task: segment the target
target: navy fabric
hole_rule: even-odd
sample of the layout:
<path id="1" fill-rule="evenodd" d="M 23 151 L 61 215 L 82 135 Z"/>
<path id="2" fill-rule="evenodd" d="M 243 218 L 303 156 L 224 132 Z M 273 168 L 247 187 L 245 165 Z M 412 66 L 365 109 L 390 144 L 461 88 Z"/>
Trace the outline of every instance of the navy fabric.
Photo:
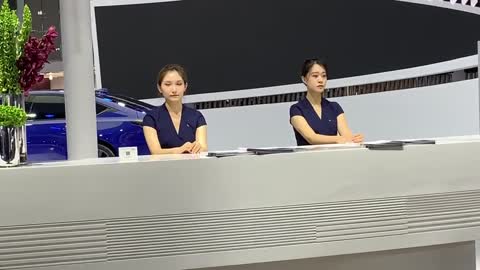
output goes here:
<path id="1" fill-rule="evenodd" d="M 290 119 L 294 116 L 300 116 L 304 117 L 307 122 L 314 132 L 320 135 L 329 135 L 333 136 L 338 134 L 337 121 L 338 116 L 344 112 L 340 105 L 336 102 L 332 102 L 322 97 L 321 103 L 322 111 L 322 117 L 320 118 L 309 101 L 305 98 L 290 107 Z M 308 141 L 294 128 L 295 138 L 296 136 L 297 145 L 309 145 Z"/>
<path id="2" fill-rule="evenodd" d="M 143 125 L 156 129 L 159 141 L 162 148 L 172 148 L 179 147 L 188 142 L 194 142 L 196 138 L 195 136 L 197 128 L 206 125 L 205 117 L 198 111 L 194 109 L 186 107 L 184 104 L 182 107 L 182 113 L 178 135 L 165 104 L 160 106 L 153 109 L 144 116 Z"/>

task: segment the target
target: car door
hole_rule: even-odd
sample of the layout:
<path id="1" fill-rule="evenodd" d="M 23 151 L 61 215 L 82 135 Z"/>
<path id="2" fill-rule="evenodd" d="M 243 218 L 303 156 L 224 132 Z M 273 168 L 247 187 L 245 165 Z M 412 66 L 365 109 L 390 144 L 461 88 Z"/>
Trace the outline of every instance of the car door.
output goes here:
<path id="1" fill-rule="evenodd" d="M 65 106 L 63 93 L 32 94 L 26 99 L 26 109 L 28 113 L 27 132 L 27 146 L 28 160 L 35 162 L 42 161 L 65 160 L 67 157 L 66 130 L 65 119 Z"/>

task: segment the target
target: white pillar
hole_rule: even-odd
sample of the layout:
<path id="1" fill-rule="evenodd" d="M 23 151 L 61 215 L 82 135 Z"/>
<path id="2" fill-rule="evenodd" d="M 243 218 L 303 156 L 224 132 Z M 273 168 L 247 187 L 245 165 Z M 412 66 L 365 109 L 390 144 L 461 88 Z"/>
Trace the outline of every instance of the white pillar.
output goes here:
<path id="1" fill-rule="evenodd" d="M 24 4 L 24 0 L 17 0 L 16 2 L 17 7 L 16 12 L 17 10 L 17 15 L 19 19 L 20 22 L 23 22 L 23 12 Z"/>
<path id="2" fill-rule="evenodd" d="M 62 52 L 65 76 L 65 97 L 66 117 L 68 156 L 68 160 L 76 160 L 97 157 L 97 141 L 96 112 L 94 86 L 92 42 L 90 14 L 90 0 L 60 0 L 61 33 L 62 41 Z"/>

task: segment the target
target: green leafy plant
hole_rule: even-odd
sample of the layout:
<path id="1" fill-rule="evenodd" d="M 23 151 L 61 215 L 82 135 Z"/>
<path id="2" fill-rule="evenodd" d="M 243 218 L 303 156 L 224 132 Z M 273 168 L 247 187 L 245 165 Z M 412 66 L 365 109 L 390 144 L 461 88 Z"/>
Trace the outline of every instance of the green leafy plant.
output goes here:
<path id="1" fill-rule="evenodd" d="M 24 110 L 20 108 L 12 106 L 0 105 L 0 126 L 7 127 L 19 127 L 23 126 L 26 122 L 27 120 L 27 116 Z"/>
<path id="2" fill-rule="evenodd" d="M 21 57 L 24 49 L 25 44 L 29 38 L 32 28 L 32 18 L 30 9 L 27 4 L 24 6 L 23 15 L 23 19 L 22 26 L 18 35 L 17 34 L 16 48 L 16 52 L 17 52 L 16 56 L 17 60 Z"/>
<path id="3" fill-rule="evenodd" d="M 0 0 L 2 3 L 0 11 L 0 95 L 15 95 L 28 94 L 28 92 L 34 84 L 42 80 L 44 76 L 39 73 L 47 61 L 48 63 L 48 55 L 55 50 L 54 40 L 57 38 L 58 34 L 53 26 L 49 28 L 48 32 L 40 39 L 30 35 L 32 27 L 32 18 L 30 8 L 25 4 L 23 11 L 23 21 L 21 24 L 15 10 L 11 10 L 9 6 L 8 0 Z M 5 104 L 0 106 L 0 126 L 13 127 L 24 125 L 27 119 L 25 111 L 20 108 L 15 107 Z"/>
<path id="4" fill-rule="evenodd" d="M 0 12 L 0 90 L 0 94 L 22 94 L 22 89 L 19 80 L 21 73 L 17 65 L 17 60 L 22 56 L 25 44 L 30 36 L 32 21 L 30 8 L 25 4 L 24 11 L 24 19 L 21 26 L 15 10 L 11 10 L 7 0 L 3 0 Z"/>
<path id="5" fill-rule="evenodd" d="M 18 18 L 14 11 L 10 10 L 7 1 L 4 1 L 0 13 L 0 33 L 1 37 L 0 42 L 0 49 L 1 53 L 0 60 L 0 93 L 16 93 L 20 92 L 20 88 L 17 82 L 18 74 L 18 69 L 16 66 L 16 43 L 17 39 L 16 36 L 18 25 Z"/>

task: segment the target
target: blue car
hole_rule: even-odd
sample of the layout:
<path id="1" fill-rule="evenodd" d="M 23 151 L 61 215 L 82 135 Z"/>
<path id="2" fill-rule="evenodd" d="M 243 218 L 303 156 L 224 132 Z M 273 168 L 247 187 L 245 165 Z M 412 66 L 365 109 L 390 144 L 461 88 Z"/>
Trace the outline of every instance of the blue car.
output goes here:
<path id="1" fill-rule="evenodd" d="M 116 95 L 111 95 L 104 91 L 96 91 L 97 139 L 98 137 L 98 157 L 113 157 L 118 155 L 118 148 L 122 147 L 137 146 L 139 155 L 148 155 L 149 151 L 143 134 L 142 125 L 142 121 L 144 116 L 153 106 L 128 97 Z M 27 130 L 27 144 L 28 162 L 41 162 L 67 159 L 67 151 L 66 132 L 64 91 L 59 91 L 48 90 L 46 91 L 31 91 L 25 102 L 25 109 L 28 115 Z"/>

